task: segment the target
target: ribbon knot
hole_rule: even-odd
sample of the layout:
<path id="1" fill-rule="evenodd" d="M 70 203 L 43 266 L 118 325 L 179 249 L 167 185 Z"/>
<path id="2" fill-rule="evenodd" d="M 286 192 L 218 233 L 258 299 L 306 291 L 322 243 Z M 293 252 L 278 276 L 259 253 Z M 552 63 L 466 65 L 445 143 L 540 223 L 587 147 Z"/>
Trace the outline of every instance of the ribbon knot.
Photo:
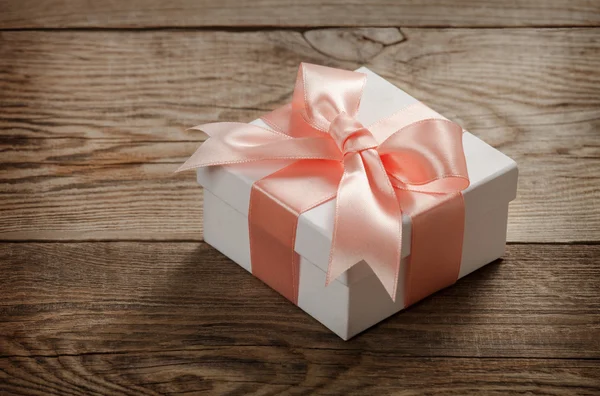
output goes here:
<path id="1" fill-rule="evenodd" d="M 374 149 L 379 145 L 369 130 L 362 125 L 359 121 L 343 112 L 336 117 L 330 125 L 328 132 L 332 137 L 343 154 L 345 155 L 349 153 L 360 152 L 369 149 Z"/>

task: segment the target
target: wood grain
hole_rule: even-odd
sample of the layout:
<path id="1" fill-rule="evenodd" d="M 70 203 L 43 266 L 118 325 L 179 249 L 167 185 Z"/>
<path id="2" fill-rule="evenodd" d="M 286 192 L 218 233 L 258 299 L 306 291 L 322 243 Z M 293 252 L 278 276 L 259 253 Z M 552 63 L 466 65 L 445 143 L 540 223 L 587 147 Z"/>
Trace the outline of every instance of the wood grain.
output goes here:
<path id="1" fill-rule="evenodd" d="M 113 28 L 152 27 L 257 27 L 382 26 L 476 27 L 497 26 L 598 26 L 600 22 L 600 7 L 595 0 L 547 0 L 532 2 L 521 0 L 506 2 L 489 2 L 482 0 L 440 0 L 427 3 L 408 1 L 380 0 L 376 2 L 367 2 L 359 0 L 330 0 L 326 2 L 311 0 L 299 2 L 291 0 L 280 1 L 266 0 L 243 1 L 229 0 L 173 0 L 168 2 L 152 0 L 90 2 L 83 0 L 47 0 L 42 3 L 34 0 L 1 0 L 0 5 L 0 28 L 71 28 L 76 27 Z"/>
<path id="2" fill-rule="evenodd" d="M 71 166 L 98 165 L 123 165 L 150 164 L 170 164 L 173 171 L 199 147 L 200 142 L 192 140 L 170 141 L 157 141 L 129 140 L 121 138 L 101 138 L 97 139 L 75 138 L 48 138 L 6 137 L 0 136 L 0 150 L 3 166 L 46 165 L 67 165 Z M 198 134 L 194 134 L 195 138 L 204 139 Z M 5 175 L 14 174 L 7 172 L 5 167 Z"/>
<path id="3" fill-rule="evenodd" d="M 210 347 L 268 346 L 294 348 L 365 351 L 392 356 L 600 359 L 600 296 L 597 287 L 600 281 L 600 245 L 509 245 L 503 261 L 491 264 L 408 310 L 381 323 L 349 342 L 344 342 L 313 319 L 214 249 L 203 243 L 86 242 L 82 243 L 6 243 L 0 246 L 0 260 L 3 276 L 0 282 L 3 297 L 0 303 L 0 338 L 4 356 L 47 356 L 100 353 L 154 352 L 158 350 L 203 349 Z"/>
<path id="4" fill-rule="evenodd" d="M 80 165 L 48 164 L 5 164 L 0 172 L 0 239 L 7 240 L 174 240 L 202 240 L 202 191 L 195 181 L 193 174 L 173 174 L 179 165 L 170 163 L 138 163 L 123 165 L 104 165 L 91 163 Z"/>
<path id="5" fill-rule="evenodd" d="M 0 32 L 0 149 L 2 153 L 0 219 L 0 238 L 12 240 L 178 239 L 201 240 L 199 188 L 194 185 L 192 174 L 173 176 L 172 172 L 204 137 L 184 129 L 195 124 L 219 120 L 248 121 L 289 100 L 297 66 L 302 60 L 352 69 L 364 64 L 514 158 L 521 168 L 518 198 L 512 205 L 507 239 L 513 242 L 565 242 L 600 241 L 600 147 L 599 142 L 600 118 L 599 29 L 369 29 L 252 32 L 174 31 L 14 32 Z"/>
<path id="6" fill-rule="evenodd" d="M 308 394 L 487 395 L 599 395 L 600 391 L 600 37 L 600 1 L 562 0 L 491 2 L 480 0 L 438 0 L 432 2 L 335 0 L 322 1 L 146 0 L 92 2 L 84 0 L 0 0 L 0 325 L 0 395 L 243 395 Z M 520 167 L 519 193 L 510 211 L 506 256 L 345 343 L 324 327 L 202 241 L 202 193 L 192 174 L 172 174 L 205 138 L 185 128 L 211 121 L 249 121 L 289 101 L 298 63 L 309 62 L 350 69 L 367 66 L 515 159 Z"/>
<path id="7" fill-rule="evenodd" d="M 0 129 L 2 136 L 114 138 L 153 140 L 198 140 L 196 135 L 184 132 L 186 127 L 213 120 L 251 120 L 289 100 L 298 64 L 303 61 L 353 69 L 364 64 L 437 110 L 461 122 L 470 130 L 497 145 L 505 144 L 511 139 L 544 135 L 577 142 L 590 136 L 598 125 L 597 64 L 600 60 L 599 29 L 405 29 L 397 31 L 371 29 L 369 35 L 362 30 L 331 29 L 304 32 L 273 31 L 248 33 L 202 31 L 82 32 L 0 32 L 1 109 L 4 116 Z M 343 47 L 346 60 L 336 60 Z M 555 149 L 543 141 L 541 148 Z"/>
<path id="8" fill-rule="evenodd" d="M 4 368 L 0 375 L 0 391 L 6 394 L 31 395 L 139 395 L 277 395 L 281 394 L 308 395 L 379 395 L 383 394 L 422 395 L 555 395 L 559 396 L 582 395 L 596 396 L 600 390 L 600 365 L 595 361 L 583 360 L 505 359 L 441 358 L 400 358 L 395 356 L 364 354 L 351 351 L 335 351 L 301 348 L 292 350 L 285 347 L 252 347 L 245 346 L 230 350 L 216 349 L 165 351 L 146 353 L 69 355 L 56 357 L 16 358 L 0 358 L 0 363 Z"/>
<path id="9" fill-rule="evenodd" d="M 600 296 L 596 288 L 600 280 L 600 245 L 509 245 L 504 261 L 493 263 L 404 312 L 390 318 L 346 343 L 205 243 L 96 242 L 92 243 L 7 243 L 0 245 L 1 291 L 0 312 L 0 392 L 12 394 L 158 394 L 192 392 L 246 394 L 269 394 L 278 392 L 344 394 L 386 394 L 401 388 L 410 394 L 473 394 L 480 393 L 597 394 L 600 390 Z"/>

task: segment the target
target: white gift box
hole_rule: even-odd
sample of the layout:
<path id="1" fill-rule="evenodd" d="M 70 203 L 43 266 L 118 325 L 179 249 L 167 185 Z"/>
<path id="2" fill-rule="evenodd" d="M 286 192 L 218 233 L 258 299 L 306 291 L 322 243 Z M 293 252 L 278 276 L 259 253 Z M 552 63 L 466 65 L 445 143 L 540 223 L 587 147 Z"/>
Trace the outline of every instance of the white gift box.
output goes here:
<path id="1" fill-rule="evenodd" d="M 350 338 L 404 308 L 405 262 L 410 253 L 411 223 L 409 216 L 403 216 L 403 237 L 401 273 L 398 280 L 396 302 L 392 300 L 368 265 L 362 261 L 325 287 L 325 281 L 333 230 L 335 199 L 303 213 L 299 218 L 296 237 L 295 250 L 301 257 L 298 302 L 299 307 L 345 340 Z M 514 161 L 468 132 L 464 132 L 463 143 L 471 186 L 463 191 L 465 206 L 465 222 L 462 257 L 459 279 L 502 256 L 505 247 L 508 205 L 516 196 L 518 169 Z M 204 168 L 197 169 L 197 180 L 204 188 L 204 240 L 251 273 L 248 213 L 251 188 L 254 182 L 286 166 L 289 162 L 272 162 Z M 367 126 L 412 104 L 417 100 L 364 67 L 357 70 L 368 75 L 357 117 L 358 121 Z M 268 128 L 260 119 L 251 123 Z"/>

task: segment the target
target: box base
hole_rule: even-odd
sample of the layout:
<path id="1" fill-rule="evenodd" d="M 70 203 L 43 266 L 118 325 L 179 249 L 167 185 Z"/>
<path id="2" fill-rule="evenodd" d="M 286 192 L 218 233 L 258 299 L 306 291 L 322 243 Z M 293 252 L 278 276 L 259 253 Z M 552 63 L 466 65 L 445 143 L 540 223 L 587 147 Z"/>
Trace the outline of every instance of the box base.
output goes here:
<path id="1" fill-rule="evenodd" d="M 300 265 L 300 284 L 298 300 L 298 306 L 343 339 L 346 340 L 363 331 L 404 308 L 403 291 L 405 276 L 403 270 L 399 279 L 397 300 L 393 302 L 375 275 L 364 277 L 348 285 L 338 281 L 331 282 L 329 286 L 325 286 L 325 271 L 305 258 L 301 256 Z M 249 237 L 247 218 L 204 188 L 204 240 L 248 271 L 251 272 Z M 463 244 L 463 253 L 459 278 L 466 275 L 502 256 L 505 248 L 508 203 L 490 209 L 486 214 L 466 222 Z M 356 266 L 367 266 L 365 262 L 361 262 Z"/>

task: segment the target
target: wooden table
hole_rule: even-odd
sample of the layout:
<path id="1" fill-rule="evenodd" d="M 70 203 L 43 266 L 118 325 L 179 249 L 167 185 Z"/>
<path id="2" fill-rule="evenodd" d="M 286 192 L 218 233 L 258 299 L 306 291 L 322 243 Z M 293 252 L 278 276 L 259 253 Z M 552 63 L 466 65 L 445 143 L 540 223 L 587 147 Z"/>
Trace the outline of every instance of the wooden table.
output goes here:
<path id="1" fill-rule="evenodd" d="M 389 0 L 368 4 L 363 0 L 254 1 L 243 4 L 233 0 L 116 1 L 0 0 L 0 390 L 0 394 L 38 395 L 279 394 L 549 394 L 553 395 L 600 394 L 600 2 L 593 0 L 562 0 L 493 2 L 439 0 L 434 7 Z M 346 343 L 209 246 L 202 240 L 202 193 L 191 173 L 172 174 L 203 138 L 186 127 L 216 120 L 249 121 L 289 100 L 297 66 L 302 61 L 352 69 L 364 64 L 515 159 L 520 166 L 519 197 L 511 204 L 505 257 Z"/>

